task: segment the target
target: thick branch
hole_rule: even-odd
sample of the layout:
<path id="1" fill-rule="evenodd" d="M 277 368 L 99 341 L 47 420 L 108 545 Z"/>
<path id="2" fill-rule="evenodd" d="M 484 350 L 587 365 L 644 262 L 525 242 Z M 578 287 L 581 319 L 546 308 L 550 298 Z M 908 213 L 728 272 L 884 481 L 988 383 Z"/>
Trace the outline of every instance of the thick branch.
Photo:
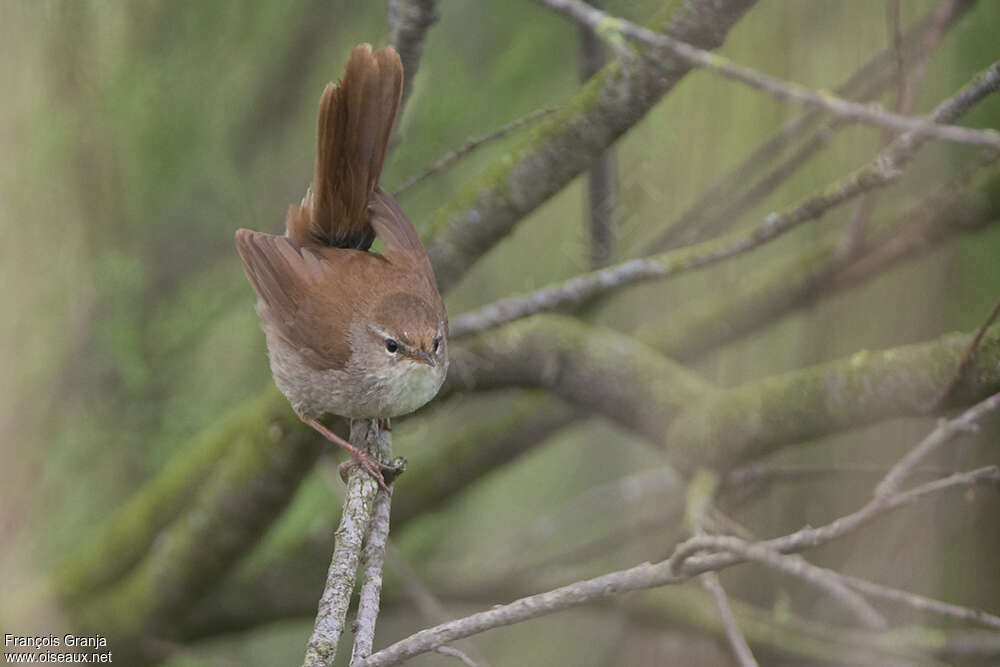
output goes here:
<path id="1" fill-rule="evenodd" d="M 117 651 L 137 647 L 152 637 L 169 635 L 175 630 L 182 616 L 195 603 L 211 591 L 236 562 L 251 549 L 289 501 L 324 446 L 314 435 L 300 426 L 290 430 L 284 428 L 287 403 L 274 401 L 264 408 L 246 412 L 245 419 L 229 425 L 226 433 L 236 441 L 236 445 L 197 494 L 186 512 L 158 535 L 150 553 L 128 577 L 100 596 L 79 603 L 77 614 L 82 626 L 115 636 Z"/>
<path id="2" fill-rule="evenodd" d="M 764 379 L 711 395 L 679 416 L 670 427 L 667 440 L 678 464 L 692 461 L 698 464 L 730 467 L 792 444 L 813 439 L 835 432 L 890 418 L 923 414 L 952 373 L 970 337 L 952 334 L 932 342 L 873 352 L 859 352 L 847 358 Z M 957 389 L 953 404 L 960 405 L 984 398 L 1000 389 L 1000 327 L 993 327 L 984 337 L 975 360 Z"/>
<path id="3" fill-rule="evenodd" d="M 437 0 L 389 0 L 389 26 L 392 33 L 391 42 L 399 54 L 404 67 L 404 82 L 399 116 L 401 116 L 411 92 L 416 73 L 418 69 L 424 40 L 429 29 L 438 19 L 436 8 Z"/>
<path id="4" fill-rule="evenodd" d="M 588 168 L 617 139 L 642 118 L 645 113 L 690 70 L 689 66 L 677 60 L 662 57 L 613 62 L 597 75 L 560 110 L 541 123 L 529 141 L 507 161 L 500 163 L 469 186 L 460 196 L 435 213 L 430 224 L 434 243 L 429 251 L 441 289 L 446 290 L 454 286 L 467 269 L 504 236 L 525 216 Z M 729 30 L 756 1 L 752 0 L 689 0 L 674 12 L 671 22 L 654 21 L 656 29 L 665 29 L 677 38 L 707 49 L 718 48 Z"/>
<path id="5" fill-rule="evenodd" d="M 452 347 L 452 366 L 444 391 L 477 390 L 516 386 L 545 388 L 569 403 L 590 412 L 601 414 L 659 444 L 672 417 L 685 406 L 699 402 L 713 389 L 692 373 L 629 337 L 564 316 L 539 315 L 483 335 L 463 345 Z"/>

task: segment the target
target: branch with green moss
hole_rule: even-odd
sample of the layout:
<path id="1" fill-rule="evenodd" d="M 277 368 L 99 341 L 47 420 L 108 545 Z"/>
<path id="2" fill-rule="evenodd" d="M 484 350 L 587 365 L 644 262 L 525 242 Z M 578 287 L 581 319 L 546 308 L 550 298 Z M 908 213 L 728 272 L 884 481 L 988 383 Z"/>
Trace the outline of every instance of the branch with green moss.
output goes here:
<path id="1" fill-rule="evenodd" d="M 760 380 L 710 395 L 681 414 L 670 427 L 665 437 L 677 463 L 706 465 L 727 468 L 790 445 L 891 418 L 926 414 L 942 387 L 952 375 L 971 337 L 965 334 L 951 334 L 931 342 L 873 352 L 861 351 L 847 358 Z M 1000 326 L 986 332 L 973 360 L 949 401 L 952 406 L 967 405 L 1000 390 Z"/>
<path id="2" fill-rule="evenodd" d="M 170 636 L 188 610 L 208 593 L 255 544 L 292 497 L 305 474 L 310 470 L 325 444 L 301 425 L 288 429 L 287 404 L 276 401 L 245 412 L 218 436 L 234 441 L 228 453 L 194 495 L 187 510 L 157 536 L 144 560 L 113 586 L 72 604 L 71 615 L 81 626 L 115 637 L 116 652 L 146 654 L 150 638 Z M 136 532 L 141 537 L 147 534 L 144 526 Z"/>
<path id="3" fill-rule="evenodd" d="M 537 125 L 522 147 L 470 184 L 465 191 L 433 215 L 428 235 L 435 240 L 429 251 L 441 289 L 445 291 L 454 286 L 469 267 L 512 230 L 519 221 L 592 165 L 606 149 L 635 124 L 690 71 L 691 67 L 680 60 L 660 57 L 617 59 L 599 72 L 562 108 Z M 714 49 L 721 45 L 727 32 L 757 0 L 689 0 L 675 11 L 669 21 L 660 16 L 649 23 L 654 29 L 668 31 L 677 38 L 706 49 Z"/>
<path id="4" fill-rule="evenodd" d="M 600 327 L 585 324 L 574 318 L 556 315 L 538 315 L 481 335 L 463 344 L 451 347 L 452 367 L 442 392 L 475 391 L 508 387 L 544 388 L 569 403 L 591 414 L 599 414 L 659 444 L 673 417 L 681 410 L 705 400 L 714 390 L 711 384 L 631 337 Z"/>
<path id="5" fill-rule="evenodd" d="M 535 447 L 570 422 L 587 418 L 568 406 L 539 392 L 528 392 L 510 401 L 492 394 L 481 396 L 457 396 L 429 411 L 401 421 L 393 429 L 398 443 L 424 442 L 419 456 L 411 457 L 406 473 L 394 483 L 397 492 L 406 498 L 406 503 L 396 503 L 392 517 L 394 530 L 399 530 L 411 520 L 438 509 L 486 475 Z M 186 640 L 242 630 L 272 621 L 315 613 L 316 595 L 330 561 L 328 542 L 305 534 L 265 562 L 249 563 L 235 572 L 217 593 L 202 601 L 187 619 L 177 636 Z M 463 415 L 458 424 L 451 418 L 454 413 Z M 547 409 L 539 410 L 540 401 Z"/>

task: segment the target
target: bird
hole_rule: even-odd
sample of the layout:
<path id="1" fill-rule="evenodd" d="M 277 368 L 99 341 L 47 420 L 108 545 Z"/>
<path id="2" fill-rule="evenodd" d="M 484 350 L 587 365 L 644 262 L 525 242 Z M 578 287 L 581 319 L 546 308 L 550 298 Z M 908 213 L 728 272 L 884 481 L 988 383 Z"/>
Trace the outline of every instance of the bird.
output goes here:
<path id="1" fill-rule="evenodd" d="M 427 403 L 438 393 L 448 370 L 448 317 L 427 252 L 414 227 L 393 197 L 378 184 L 401 99 L 403 67 L 398 53 L 390 46 L 373 51 L 369 44 L 360 44 L 351 51 L 341 81 L 325 85 L 319 105 L 316 158 L 313 181 L 301 202 L 288 207 L 283 236 L 239 228 L 234 239 L 246 275 L 257 297 L 257 310 L 265 336 L 273 380 L 303 422 L 351 454 L 350 465 L 360 465 L 387 491 L 384 473 L 395 470 L 338 436 L 319 420 L 328 413 L 352 420 L 375 419 L 390 429 L 388 419 L 410 413 Z M 370 250 L 376 237 L 383 243 L 381 253 Z"/>

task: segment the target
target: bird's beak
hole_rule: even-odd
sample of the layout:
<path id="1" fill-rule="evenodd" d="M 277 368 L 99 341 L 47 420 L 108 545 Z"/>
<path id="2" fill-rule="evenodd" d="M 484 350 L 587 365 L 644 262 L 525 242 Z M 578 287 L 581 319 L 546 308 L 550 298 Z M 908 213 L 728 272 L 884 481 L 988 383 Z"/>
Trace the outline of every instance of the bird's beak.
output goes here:
<path id="1" fill-rule="evenodd" d="M 411 356 L 407 354 L 407 358 L 417 362 L 424 363 L 433 368 L 437 365 L 432 355 L 426 352 L 420 351 Z"/>

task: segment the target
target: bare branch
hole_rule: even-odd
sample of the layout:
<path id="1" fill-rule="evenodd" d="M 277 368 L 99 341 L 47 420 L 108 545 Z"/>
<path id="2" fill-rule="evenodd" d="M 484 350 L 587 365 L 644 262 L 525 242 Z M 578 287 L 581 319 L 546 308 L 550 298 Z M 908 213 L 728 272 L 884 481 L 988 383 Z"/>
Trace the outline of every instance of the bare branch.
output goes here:
<path id="1" fill-rule="evenodd" d="M 374 499 L 379 488 L 375 480 L 361 466 L 355 466 L 350 472 L 347 483 L 347 493 L 344 500 L 340 524 L 335 533 L 335 544 L 325 586 L 320 599 L 313 631 L 307 645 L 303 667 L 325 666 L 332 665 L 345 624 L 347 611 L 354 588 L 356 573 L 365 536 L 369 533 Z M 366 420 L 352 420 L 350 439 L 355 445 L 374 454 L 378 445 L 378 429 Z"/>
<path id="2" fill-rule="evenodd" d="M 746 210 L 771 192 L 817 151 L 829 143 L 836 130 L 846 125 L 845 119 L 833 118 L 767 174 L 754 182 L 760 170 L 770 167 L 792 142 L 814 125 L 823 115 L 820 110 L 811 109 L 802 115 L 787 123 L 735 167 L 711 184 L 693 203 L 666 225 L 654 240 L 644 243 L 639 255 L 646 255 L 704 240 L 717 232 L 724 222 L 728 223 L 740 212 Z M 931 35 L 941 35 L 948 26 L 952 25 L 974 4 L 974 0 L 943 0 L 948 6 L 941 5 L 913 25 L 902 38 L 902 56 L 907 60 L 926 61 L 926 43 Z M 883 89 L 889 80 L 888 68 L 896 55 L 893 49 L 886 49 L 873 56 L 846 80 L 833 89 L 836 95 L 867 101 Z"/>
<path id="3" fill-rule="evenodd" d="M 409 658 L 433 650 L 438 646 L 491 629 L 520 622 L 626 592 L 679 583 L 699 574 L 723 568 L 739 562 L 740 558 L 727 553 L 687 558 L 684 574 L 677 574 L 670 566 L 670 559 L 654 564 L 646 563 L 561 587 L 547 592 L 525 597 L 508 604 L 496 606 L 491 609 L 420 631 L 377 652 L 353 667 L 378 667 L 397 664 Z M 902 506 L 922 497 L 957 487 L 987 481 L 994 484 L 1000 481 L 1000 469 L 992 466 L 945 478 L 893 496 L 873 514 L 867 516 L 866 521 L 881 513 Z M 811 529 L 754 545 L 769 550 L 783 553 L 812 546 L 846 534 L 861 524 L 852 524 L 848 530 L 823 528 L 823 540 L 803 539 Z"/>
<path id="4" fill-rule="evenodd" d="M 758 664 L 731 610 L 726 594 L 716 572 L 708 572 L 699 576 L 699 581 L 712 597 L 720 622 L 723 626 L 728 643 L 741 667 L 757 667 Z M 702 469 L 694 475 L 687 489 L 685 508 L 685 514 L 689 517 L 692 530 L 696 536 L 704 536 L 706 531 L 704 527 L 707 516 L 719 487 L 720 479 L 714 472 Z"/>
<path id="5" fill-rule="evenodd" d="M 531 139 L 512 153 L 512 159 L 498 163 L 468 186 L 463 193 L 435 213 L 429 223 L 429 233 L 435 239 L 428 251 L 440 286 L 444 292 L 454 286 L 469 267 L 512 230 L 519 221 L 587 169 L 608 147 L 633 126 L 691 70 L 688 66 L 675 60 L 668 63 L 629 58 L 612 62 L 596 75 L 560 109 L 542 123 Z M 757 0 L 688 0 L 671 13 L 668 22 L 664 14 L 653 22 L 655 27 L 668 29 L 679 38 L 704 48 L 717 48 L 731 28 Z"/>
<path id="6" fill-rule="evenodd" d="M 424 40 L 429 29 L 438 19 L 436 8 L 437 0 L 389 0 L 389 26 L 392 33 L 391 42 L 399 54 L 404 67 L 404 82 L 398 117 L 400 118 L 410 95 L 419 65 Z"/>
<path id="7" fill-rule="evenodd" d="M 844 536 L 852 532 L 885 513 L 904 507 L 925 497 L 958 488 L 986 484 L 997 485 L 1000 481 L 1000 469 L 996 466 L 988 466 L 965 472 L 957 473 L 913 488 L 878 501 L 871 501 L 858 511 L 839 518 L 824 526 L 804 528 L 788 535 L 759 542 L 764 546 L 780 553 L 789 553 L 817 547 Z M 704 556 L 693 556 L 687 559 L 686 564 L 692 575 L 707 571 L 713 571 L 736 564 L 743 559 L 730 555 L 715 554 Z"/>
<path id="8" fill-rule="evenodd" d="M 926 119 L 908 117 L 884 111 L 879 106 L 858 104 L 825 92 L 817 92 L 804 86 L 775 78 L 736 64 L 722 56 L 705 51 L 666 34 L 657 33 L 620 18 L 611 16 L 586 4 L 580 0 L 536 0 L 539 2 L 591 26 L 597 33 L 610 36 L 622 35 L 651 47 L 663 49 L 692 67 L 702 67 L 781 99 L 818 108 L 842 118 L 910 133 L 918 137 L 952 141 L 958 143 L 1000 149 L 1000 132 L 993 130 L 976 130 L 939 124 L 946 121 L 932 122 Z M 991 69 L 995 78 L 994 87 L 1000 84 L 1000 72 L 995 64 Z"/>
<path id="9" fill-rule="evenodd" d="M 379 612 L 385 554 L 389 534 L 391 506 L 393 487 L 390 487 L 388 492 L 382 491 L 376 494 L 373 504 L 371 519 L 361 557 L 363 568 L 363 578 L 359 596 L 357 615 L 353 628 L 355 636 L 351 662 L 370 655 L 373 646 L 377 619 Z M 369 437 L 369 447 L 378 452 L 378 460 L 389 461 L 392 457 L 391 437 L 389 432 L 372 426 L 369 430 L 375 434 Z"/>
<path id="10" fill-rule="evenodd" d="M 738 662 L 741 667 L 757 667 L 758 664 L 747 642 L 729 605 L 727 597 L 716 573 L 711 572 L 701 575 L 700 582 L 712 597 L 728 641 Z"/>
<path id="11" fill-rule="evenodd" d="M 930 612 L 963 621 L 974 623 L 994 629 L 1000 629 L 1000 617 L 979 610 L 952 604 L 933 599 L 905 591 L 899 590 L 845 574 L 837 573 L 838 577 L 847 585 L 869 596 L 893 601 L 904 604 L 914 609 Z"/>
<path id="12" fill-rule="evenodd" d="M 685 561 L 699 551 L 710 550 L 734 554 L 745 560 L 762 564 L 803 580 L 826 591 L 831 598 L 839 602 L 852 612 L 863 626 L 872 629 L 885 629 L 887 624 L 884 618 L 865 601 L 863 597 L 851 590 L 838 579 L 835 572 L 811 564 L 800 557 L 784 555 L 759 543 L 752 543 L 732 536 L 696 535 L 677 547 L 670 560 L 671 570 L 676 573 L 683 573 Z"/>
<path id="13" fill-rule="evenodd" d="M 897 139 L 868 165 L 826 187 L 820 194 L 782 212 L 769 214 L 759 226 L 744 232 L 736 232 L 692 246 L 671 251 L 649 258 L 632 260 L 604 269 L 590 272 L 521 296 L 505 298 L 455 318 L 451 327 L 451 336 L 458 337 L 480 331 L 536 313 L 569 305 L 578 305 L 602 293 L 640 282 L 665 278 L 726 259 L 753 249 L 770 241 L 858 195 L 893 182 L 899 178 L 902 169 L 913 157 L 926 140 L 922 135 L 910 132 Z M 938 121 L 952 120 L 962 115 L 977 102 L 1000 88 L 1000 63 L 996 63 L 978 76 L 954 96 L 938 105 L 931 117 Z"/>
<path id="14" fill-rule="evenodd" d="M 916 465 L 936 450 L 949 442 L 960 434 L 978 431 L 978 423 L 985 416 L 1000 407 L 1000 393 L 996 393 L 967 410 L 954 419 L 943 421 L 920 443 L 894 465 L 876 487 L 875 492 L 876 500 L 897 493 L 899 488 Z M 983 336 L 981 331 L 973 340 L 978 341 Z"/>
<path id="15" fill-rule="evenodd" d="M 435 174 L 446 169 L 462 158 L 484 144 L 503 138 L 513 131 L 546 116 L 555 111 L 555 107 L 547 107 L 536 110 L 501 127 L 486 135 L 471 139 L 458 148 L 445 154 L 437 160 L 422 172 L 408 179 L 394 190 L 393 195 L 397 198 L 401 197 L 412 188 L 417 186 Z"/>

